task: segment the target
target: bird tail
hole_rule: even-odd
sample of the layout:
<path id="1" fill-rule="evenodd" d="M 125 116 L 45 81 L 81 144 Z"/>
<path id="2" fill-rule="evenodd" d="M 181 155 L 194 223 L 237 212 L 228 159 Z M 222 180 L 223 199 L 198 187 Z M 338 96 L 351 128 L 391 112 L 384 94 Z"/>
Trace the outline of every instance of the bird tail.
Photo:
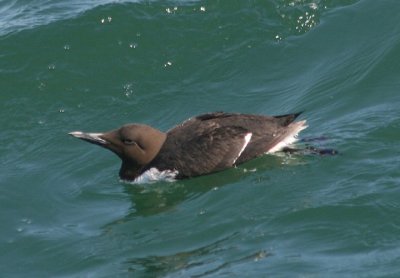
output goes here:
<path id="1" fill-rule="evenodd" d="M 281 126 L 285 126 L 285 127 L 292 123 L 297 117 L 303 113 L 304 112 L 297 112 L 299 113 L 294 113 L 282 115 L 274 116 L 274 118 L 276 118 Z"/>
<path id="2" fill-rule="evenodd" d="M 272 145 L 272 147 L 266 152 L 268 153 L 272 153 L 283 150 L 283 149 L 297 141 L 297 136 L 300 132 L 308 127 L 306 123 L 306 119 L 301 121 L 295 122 L 290 123 L 284 130 L 282 133 L 278 134 Z"/>

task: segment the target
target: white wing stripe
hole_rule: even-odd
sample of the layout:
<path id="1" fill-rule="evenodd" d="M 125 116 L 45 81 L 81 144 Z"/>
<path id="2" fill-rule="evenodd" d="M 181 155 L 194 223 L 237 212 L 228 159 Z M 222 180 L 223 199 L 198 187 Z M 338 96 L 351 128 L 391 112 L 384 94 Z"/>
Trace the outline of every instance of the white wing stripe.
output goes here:
<path id="1" fill-rule="evenodd" d="M 236 161 L 241 155 L 247 146 L 251 139 L 252 135 L 252 133 L 247 133 L 244 138 L 245 141 L 237 157 L 234 159 L 233 163 L 234 165 Z"/>

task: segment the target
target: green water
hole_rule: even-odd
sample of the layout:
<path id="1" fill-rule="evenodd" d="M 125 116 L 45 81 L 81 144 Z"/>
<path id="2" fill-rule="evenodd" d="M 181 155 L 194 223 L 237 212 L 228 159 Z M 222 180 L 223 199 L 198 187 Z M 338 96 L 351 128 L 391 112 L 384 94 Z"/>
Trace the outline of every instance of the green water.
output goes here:
<path id="1" fill-rule="evenodd" d="M 400 3 L 396 0 L 343 0 L 185 1 L 44 1 L 6 0 L 0 3 L 0 143 L 0 272 L 2 277 L 400 277 L 400 272 L 400 20 Z M 203 177 L 170 183 L 163 182 L 147 185 L 126 184 L 118 180 L 119 159 L 111 153 L 67 136 L 72 130 L 105 131 L 129 122 L 145 123 L 166 130 L 193 115 L 216 110 L 274 115 L 302 111 L 310 126 L 300 134 L 304 138 L 325 136 L 326 140 L 313 144 L 338 149 L 341 154 L 333 157 L 307 156 L 265 156 L 234 169 Z"/>

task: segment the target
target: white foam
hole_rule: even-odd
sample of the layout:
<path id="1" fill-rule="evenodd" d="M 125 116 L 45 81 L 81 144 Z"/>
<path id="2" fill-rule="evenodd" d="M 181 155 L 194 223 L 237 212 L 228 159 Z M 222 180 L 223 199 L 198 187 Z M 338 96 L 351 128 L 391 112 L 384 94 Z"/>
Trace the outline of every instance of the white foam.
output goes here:
<path id="1" fill-rule="evenodd" d="M 150 168 L 150 169 L 146 171 L 141 175 L 136 178 L 130 183 L 136 184 L 155 183 L 153 182 L 163 181 L 172 182 L 176 180 L 175 178 L 178 174 L 178 170 L 168 170 L 160 171 L 156 168 Z"/>
<path id="2" fill-rule="evenodd" d="M 280 151 L 284 148 L 294 143 L 298 140 L 297 136 L 299 132 L 303 130 L 308 127 L 306 124 L 306 120 L 301 121 L 290 124 L 294 126 L 290 133 L 288 133 L 286 137 L 285 137 L 269 150 L 268 149 L 267 153 L 270 154 Z"/>
<path id="3" fill-rule="evenodd" d="M 244 138 L 245 140 L 245 141 L 242 148 L 239 153 L 237 157 L 234 159 L 233 164 L 235 164 L 236 160 L 240 157 L 242 153 L 245 149 L 250 141 L 252 136 L 252 133 L 247 133 Z"/>

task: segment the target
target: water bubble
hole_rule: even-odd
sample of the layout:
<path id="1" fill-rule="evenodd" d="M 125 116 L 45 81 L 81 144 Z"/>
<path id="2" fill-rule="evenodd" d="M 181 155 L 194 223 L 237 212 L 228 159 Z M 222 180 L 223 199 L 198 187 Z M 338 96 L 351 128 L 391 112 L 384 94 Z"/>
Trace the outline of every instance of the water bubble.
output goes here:
<path id="1" fill-rule="evenodd" d="M 174 14 L 178 11 L 178 7 L 174 7 L 172 8 L 166 8 L 165 11 L 169 14 Z"/>
<path id="2" fill-rule="evenodd" d="M 23 218 L 22 220 L 21 218 L 21 222 L 28 224 L 31 224 L 32 222 L 32 220 L 27 218 Z"/>
<path id="3" fill-rule="evenodd" d="M 168 61 L 164 64 L 164 66 L 165 68 L 171 66 L 172 66 L 172 62 Z"/>
<path id="4" fill-rule="evenodd" d="M 103 18 L 99 21 L 103 24 L 108 22 L 109 24 L 112 20 L 112 18 L 113 17 L 109 16 L 107 18 Z"/>
<path id="5" fill-rule="evenodd" d="M 310 2 L 309 7 L 314 10 L 318 9 L 318 5 L 315 3 L 311 3 Z"/>
<path id="6" fill-rule="evenodd" d="M 38 88 L 40 91 L 44 91 L 46 87 L 46 84 L 42 82 L 41 81 L 38 87 Z"/>
<path id="7" fill-rule="evenodd" d="M 200 9 L 201 12 L 205 12 L 206 10 L 207 9 L 203 6 L 201 6 Z"/>
<path id="8" fill-rule="evenodd" d="M 70 46 L 71 45 L 68 44 L 64 45 L 64 50 L 68 50 L 66 51 L 70 50 Z"/>
<path id="9" fill-rule="evenodd" d="M 48 64 L 48 69 L 51 70 L 55 70 L 56 67 L 55 64 L 50 64 L 49 66 Z"/>
<path id="10" fill-rule="evenodd" d="M 268 257 L 268 253 L 265 251 L 263 250 L 255 254 L 254 261 L 257 262 L 266 257 L 267 255 Z"/>
<path id="11" fill-rule="evenodd" d="M 201 209 L 198 214 L 198 215 L 202 215 L 206 214 L 206 210 L 205 209 Z"/>
<path id="12" fill-rule="evenodd" d="M 130 97 L 132 96 L 134 92 L 133 91 L 133 84 L 131 83 L 127 83 L 129 84 L 126 84 L 122 87 L 124 88 L 124 92 L 125 96 L 129 98 Z"/>

